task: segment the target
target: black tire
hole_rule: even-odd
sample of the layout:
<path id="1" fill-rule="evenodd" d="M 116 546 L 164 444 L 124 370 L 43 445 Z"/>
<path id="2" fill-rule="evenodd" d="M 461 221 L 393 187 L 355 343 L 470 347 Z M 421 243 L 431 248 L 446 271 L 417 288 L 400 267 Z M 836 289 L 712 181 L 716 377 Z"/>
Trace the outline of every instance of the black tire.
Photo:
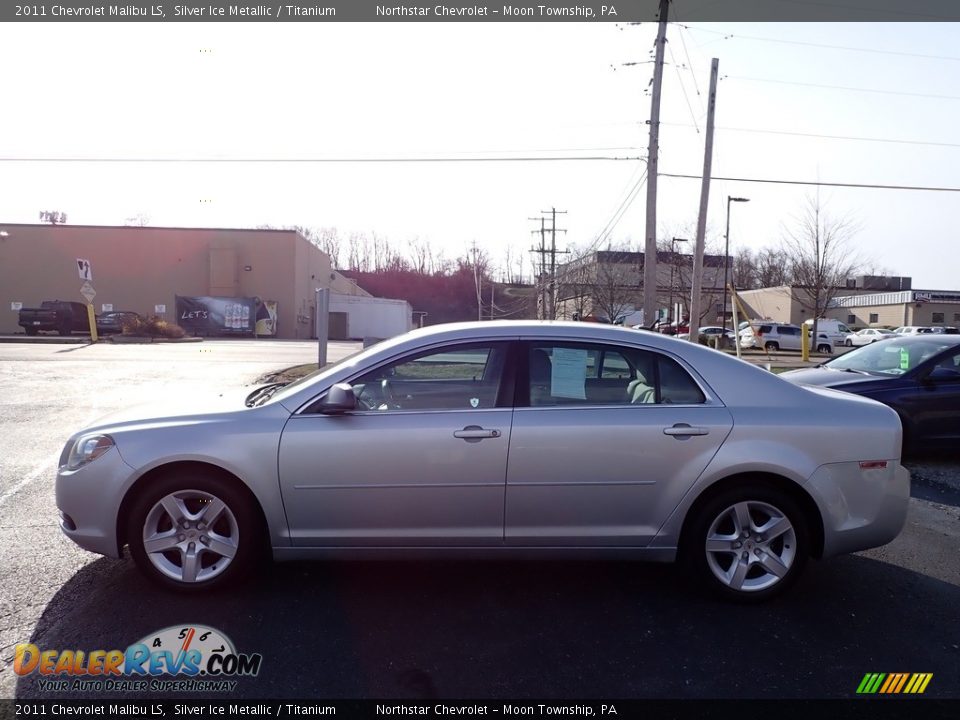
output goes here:
<path id="1" fill-rule="evenodd" d="M 822 354 L 832 354 L 832 349 L 830 345 L 824 344 L 818 345 L 817 351 Z"/>
<path id="2" fill-rule="evenodd" d="M 852 341 L 849 339 L 848 338 L 845 342 L 845 346 L 848 347 L 852 347 L 853 345 Z"/>
<path id="3" fill-rule="evenodd" d="M 150 482 L 133 502 L 127 519 L 126 538 L 132 556 L 141 572 L 156 583 L 168 589 L 186 593 L 202 592 L 231 585 L 250 576 L 266 555 L 266 532 L 260 515 L 251 496 L 234 482 L 219 476 L 192 471 L 181 474 L 164 476 Z M 224 557 L 208 551 L 198 541 L 195 545 L 202 573 L 210 574 L 209 578 L 190 582 L 175 579 L 161 570 L 152 560 L 144 545 L 145 526 L 159 517 L 159 529 L 169 525 L 172 533 L 171 515 L 161 510 L 151 516 L 160 500 L 174 493 L 205 495 L 221 500 L 233 518 L 223 513 L 205 534 L 195 523 L 181 535 L 188 543 L 191 538 L 186 534 L 201 535 L 213 533 L 217 536 L 232 537 L 235 542 L 235 553 L 221 570 L 217 568 L 217 563 L 224 563 Z M 152 553 L 157 562 L 175 571 L 178 559 L 182 570 L 184 563 L 183 551 L 172 549 L 165 553 Z M 199 512 L 206 500 L 194 497 L 184 500 L 185 507 Z"/>
<path id="4" fill-rule="evenodd" d="M 27 336 L 37 336 L 39 331 L 36 327 L 32 327 L 28 326 L 29 327 L 25 327 L 25 332 Z"/>
<path id="5" fill-rule="evenodd" d="M 725 490 L 701 505 L 689 519 L 681 542 L 680 559 L 693 580 L 706 591 L 725 600 L 743 603 L 755 603 L 767 601 L 788 590 L 802 572 L 810 554 L 810 536 L 806 517 L 793 498 L 775 487 L 768 487 L 756 481 Z M 761 550 L 768 563 L 767 550 L 789 568 L 778 580 L 759 560 L 760 553 L 750 558 L 742 589 L 735 589 L 721 580 L 716 573 L 725 571 L 735 575 L 733 564 L 756 549 L 756 544 L 747 548 L 748 543 L 757 543 L 757 535 L 752 527 L 750 538 L 740 540 L 740 549 L 709 553 L 706 548 L 706 542 L 712 526 L 722 518 L 713 533 L 724 536 L 735 533 L 735 528 L 726 513 L 741 503 L 751 503 L 751 521 L 763 520 L 760 526 L 765 526 L 774 515 L 764 515 L 766 506 L 772 508 L 790 523 L 791 531 L 778 536 Z M 773 582 L 765 587 L 764 582 Z M 711 567 L 711 555 L 714 563 Z M 723 562 L 729 563 L 725 568 Z"/>
<path id="6" fill-rule="evenodd" d="M 779 351 L 779 344 L 773 341 L 765 343 L 764 348 L 767 352 L 774 351 Z"/>

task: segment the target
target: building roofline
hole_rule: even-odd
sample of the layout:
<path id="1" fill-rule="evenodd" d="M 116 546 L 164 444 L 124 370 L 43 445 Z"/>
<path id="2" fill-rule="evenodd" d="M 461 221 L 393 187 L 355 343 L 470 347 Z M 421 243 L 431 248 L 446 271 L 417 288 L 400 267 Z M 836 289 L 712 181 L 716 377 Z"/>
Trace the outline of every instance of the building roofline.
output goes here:
<path id="1" fill-rule="evenodd" d="M 303 237 L 297 230 L 286 228 L 236 228 L 202 227 L 160 226 L 148 225 L 144 226 L 136 225 L 86 225 L 67 223 L 6 223 L 0 222 L 0 228 L 66 228 L 89 229 L 122 229 L 135 231 L 140 230 L 166 230 L 224 232 L 258 232 L 291 233 Z"/>

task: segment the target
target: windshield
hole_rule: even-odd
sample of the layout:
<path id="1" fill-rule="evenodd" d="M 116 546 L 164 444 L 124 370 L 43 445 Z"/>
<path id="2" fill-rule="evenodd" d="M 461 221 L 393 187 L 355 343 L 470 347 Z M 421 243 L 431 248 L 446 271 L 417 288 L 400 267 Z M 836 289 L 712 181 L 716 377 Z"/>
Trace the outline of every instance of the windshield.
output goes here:
<path id="1" fill-rule="evenodd" d="M 891 338 L 880 343 L 871 344 L 847 353 L 828 362 L 825 366 L 835 370 L 851 370 L 881 375 L 900 375 L 910 371 L 931 357 L 947 348 L 949 344 L 933 340 L 918 342 L 903 342 Z"/>

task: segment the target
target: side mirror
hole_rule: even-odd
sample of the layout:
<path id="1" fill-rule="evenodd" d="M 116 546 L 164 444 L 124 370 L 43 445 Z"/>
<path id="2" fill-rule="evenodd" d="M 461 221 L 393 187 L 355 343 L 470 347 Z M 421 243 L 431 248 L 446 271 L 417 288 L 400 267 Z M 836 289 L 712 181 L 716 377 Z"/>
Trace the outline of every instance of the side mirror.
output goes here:
<path id="1" fill-rule="evenodd" d="M 340 414 L 351 411 L 356 409 L 357 405 L 356 397 L 350 384 L 346 383 L 339 383 L 332 386 L 325 397 L 319 404 L 318 409 L 321 414 Z"/>

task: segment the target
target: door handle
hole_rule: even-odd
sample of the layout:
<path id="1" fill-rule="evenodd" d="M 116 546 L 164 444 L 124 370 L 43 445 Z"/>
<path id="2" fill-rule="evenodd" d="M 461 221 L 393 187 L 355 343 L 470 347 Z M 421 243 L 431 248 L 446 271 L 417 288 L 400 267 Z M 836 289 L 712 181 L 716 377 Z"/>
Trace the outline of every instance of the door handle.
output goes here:
<path id="1" fill-rule="evenodd" d="M 663 429 L 665 435 L 683 438 L 691 436 L 700 436 L 709 434 L 709 429 L 702 427 L 693 427 L 688 424 L 683 423 L 679 423 Z"/>
<path id="2" fill-rule="evenodd" d="M 468 426 L 461 430 L 454 431 L 453 437 L 468 440 L 477 440 L 487 438 L 498 438 L 502 433 L 496 429 L 485 429 L 479 426 Z"/>

